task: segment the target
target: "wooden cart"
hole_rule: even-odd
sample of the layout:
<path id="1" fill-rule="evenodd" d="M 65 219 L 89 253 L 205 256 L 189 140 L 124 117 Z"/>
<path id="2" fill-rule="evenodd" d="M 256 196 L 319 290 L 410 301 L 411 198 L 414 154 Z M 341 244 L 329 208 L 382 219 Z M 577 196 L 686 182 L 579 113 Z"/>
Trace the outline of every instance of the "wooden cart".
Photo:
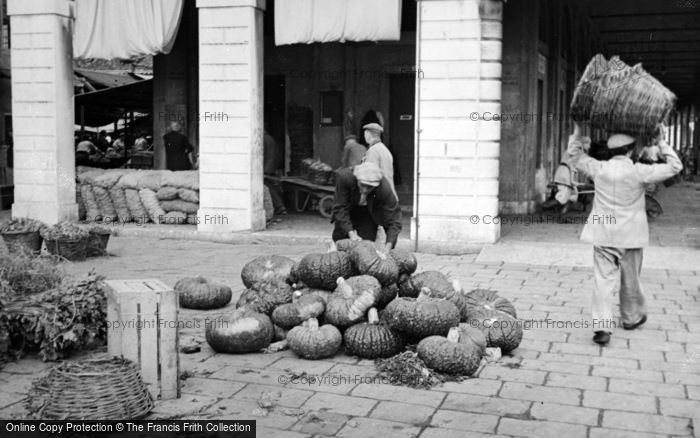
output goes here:
<path id="1" fill-rule="evenodd" d="M 273 183 L 277 182 L 281 183 L 283 190 L 293 193 L 293 207 L 296 212 L 303 212 L 309 207 L 309 203 L 314 199 L 318 199 L 318 210 L 321 215 L 326 218 L 331 218 L 335 192 L 335 187 L 330 185 L 318 185 L 299 177 L 277 177 L 265 176 L 265 179 Z"/>

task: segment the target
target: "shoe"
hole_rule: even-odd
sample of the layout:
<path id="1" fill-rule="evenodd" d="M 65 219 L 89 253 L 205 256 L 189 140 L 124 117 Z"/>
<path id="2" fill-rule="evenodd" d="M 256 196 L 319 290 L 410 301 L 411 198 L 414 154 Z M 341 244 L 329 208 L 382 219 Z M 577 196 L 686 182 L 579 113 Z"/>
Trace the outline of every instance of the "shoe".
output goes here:
<path id="1" fill-rule="evenodd" d="M 600 345 L 605 345 L 609 343 L 610 339 L 610 335 L 608 332 L 604 331 L 596 331 L 594 336 L 593 339 L 594 342 Z"/>
<path id="2" fill-rule="evenodd" d="M 638 322 L 634 324 L 629 324 L 623 323 L 623 328 L 626 330 L 632 330 L 644 324 L 647 320 L 647 315 L 643 315 L 639 322 Z"/>

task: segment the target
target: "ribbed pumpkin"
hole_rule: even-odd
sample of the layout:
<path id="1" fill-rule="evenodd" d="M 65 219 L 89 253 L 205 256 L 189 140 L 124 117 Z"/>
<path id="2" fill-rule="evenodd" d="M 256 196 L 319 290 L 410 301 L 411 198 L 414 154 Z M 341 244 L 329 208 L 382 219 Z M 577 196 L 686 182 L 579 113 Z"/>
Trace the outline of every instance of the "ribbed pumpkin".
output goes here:
<path id="1" fill-rule="evenodd" d="M 238 309 L 228 318 L 211 322 L 206 325 L 205 334 L 206 340 L 216 352 L 234 354 L 256 352 L 266 347 L 272 342 L 274 335 L 273 325 L 269 317 L 263 314 L 243 309 Z"/>
<path id="2" fill-rule="evenodd" d="M 437 336 L 431 336 L 424 339 L 418 344 L 416 351 L 420 359 L 424 361 L 427 366 L 439 372 L 456 375 L 470 376 L 476 372 L 480 365 L 482 354 L 481 350 L 477 346 L 470 343 L 466 343 L 460 342 L 460 333 L 458 327 L 454 327 L 449 330 L 447 337 Z"/>
<path id="3" fill-rule="evenodd" d="M 397 284 L 394 283 L 389 285 L 382 287 L 377 296 L 375 300 L 375 306 L 379 309 L 383 309 L 392 301 L 398 296 L 399 289 Z"/>
<path id="4" fill-rule="evenodd" d="M 410 275 L 414 273 L 417 268 L 417 261 L 415 255 L 411 252 L 406 250 L 400 249 L 392 249 L 389 253 L 396 262 L 399 268 L 399 275 Z"/>
<path id="5" fill-rule="evenodd" d="M 360 323 L 352 326 L 347 329 L 344 334 L 344 341 L 347 353 L 368 359 L 383 358 L 389 357 L 399 353 L 405 346 L 405 341 L 399 332 L 380 322 L 376 308 L 371 308 L 368 312 L 368 322 Z"/>
<path id="6" fill-rule="evenodd" d="M 438 271 L 423 271 L 425 272 L 415 273 L 410 276 L 403 276 L 399 284 L 399 295 L 407 297 L 417 297 L 424 286 L 434 292 L 441 292 L 445 293 L 453 289 L 450 281 L 445 275 Z"/>
<path id="7" fill-rule="evenodd" d="M 328 300 L 332 296 L 333 292 L 324 289 L 312 288 L 307 287 L 302 284 L 300 289 L 298 284 L 294 284 L 291 286 L 295 289 L 295 293 L 299 292 L 301 296 L 311 295 L 319 297 L 323 299 L 324 303 L 328 301 Z"/>
<path id="8" fill-rule="evenodd" d="M 245 290 L 237 302 L 236 307 L 240 308 L 244 307 L 267 315 L 270 315 L 274 309 L 280 305 L 292 302 L 293 290 L 291 286 L 286 283 L 273 283 L 263 282 L 257 284 L 253 287 Z"/>
<path id="9" fill-rule="evenodd" d="M 517 313 L 515 308 L 509 300 L 500 296 L 496 291 L 483 289 L 474 289 L 465 295 L 470 314 L 481 310 L 479 309 L 493 310 L 497 310 L 508 314 L 517 319 Z M 468 315 L 468 319 L 473 316 Z"/>
<path id="10" fill-rule="evenodd" d="M 302 323 L 306 320 L 319 317 L 325 311 L 325 303 L 322 297 L 314 295 L 302 295 L 300 291 L 295 291 L 292 303 L 283 304 L 275 308 L 272 313 L 272 319 L 273 323 L 282 328 L 289 329 Z"/>
<path id="11" fill-rule="evenodd" d="M 295 278 L 310 287 L 331 290 L 335 288 L 337 278 L 342 277 L 346 278 L 354 275 L 355 271 L 349 254 L 345 252 L 339 252 L 332 242 L 327 253 L 319 253 L 306 255 L 300 262 L 294 273 Z"/>
<path id="12" fill-rule="evenodd" d="M 241 271 L 241 278 L 246 288 L 250 288 L 261 282 L 269 282 L 274 283 L 287 281 L 290 276 L 291 270 L 295 262 L 291 259 L 287 257 L 276 255 L 269 255 L 255 258 L 246 264 Z"/>
<path id="13" fill-rule="evenodd" d="M 467 321 L 468 317 L 468 306 L 466 297 L 462 294 L 462 290 L 461 286 L 457 280 L 454 280 L 451 287 L 434 290 L 426 286 L 422 288 L 430 291 L 433 297 L 446 299 L 456 305 L 460 312 L 460 320 L 463 322 Z"/>
<path id="14" fill-rule="evenodd" d="M 374 295 L 375 299 L 373 307 L 379 307 L 378 303 L 381 297 L 382 287 L 377 279 L 368 275 L 359 275 L 348 278 L 347 280 L 341 277 L 337 281 L 337 286 L 333 294 L 347 294 L 351 293 L 355 296 L 359 296 L 363 291 L 369 291 Z"/>
<path id="15" fill-rule="evenodd" d="M 372 242 L 366 241 L 359 242 L 351 251 L 352 261 L 360 274 L 369 275 L 375 277 L 383 286 L 398 282 L 399 270 L 398 265 L 385 249 L 379 247 Z"/>
<path id="16" fill-rule="evenodd" d="M 337 352 L 342 343 L 342 336 L 339 330 L 332 325 L 328 324 L 319 327 L 318 321 L 312 318 L 302 325 L 292 328 L 288 333 L 286 338 L 290 349 L 297 355 L 302 358 L 314 360 L 331 357 Z"/>
<path id="17" fill-rule="evenodd" d="M 178 293 L 180 307 L 194 309 L 214 309 L 226 306 L 230 301 L 232 297 L 232 292 L 230 287 L 220 283 L 208 280 L 200 275 L 195 277 L 186 277 L 177 281 L 174 288 Z"/>
<path id="18" fill-rule="evenodd" d="M 471 343 L 480 349 L 483 355 L 487 347 L 487 340 L 483 332 L 479 328 L 473 327 L 466 323 L 460 323 L 459 326 L 459 331 L 460 337 L 459 342 L 464 343 Z"/>
<path id="19" fill-rule="evenodd" d="M 349 252 L 356 246 L 359 241 L 354 241 L 350 239 L 342 239 L 335 242 L 338 251 Z"/>
<path id="20" fill-rule="evenodd" d="M 457 326 L 460 321 L 460 314 L 458 308 L 452 303 L 446 300 L 432 297 L 422 292 L 418 298 L 398 297 L 388 304 L 383 313 L 383 317 L 391 327 L 403 333 L 412 340 L 418 340 L 433 335 L 446 335 L 451 327 Z"/>
<path id="21" fill-rule="evenodd" d="M 365 317 L 366 311 L 374 305 L 375 295 L 370 291 L 363 291 L 356 295 L 348 288 L 342 288 L 338 293 L 334 293 L 332 297 L 328 301 L 326 305 L 326 310 L 324 314 L 325 321 L 339 328 L 343 328 L 348 327 L 362 320 Z"/>
<path id="22" fill-rule="evenodd" d="M 487 342 L 487 346 L 493 348 L 500 348 L 502 352 L 507 353 L 517 348 L 522 340 L 523 336 L 523 330 L 522 325 L 519 320 L 507 313 L 496 310 L 488 310 L 482 308 L 472 313 L 473 317 L 469 321 L 469 325 L 480 328 L 485 336 Z"/>

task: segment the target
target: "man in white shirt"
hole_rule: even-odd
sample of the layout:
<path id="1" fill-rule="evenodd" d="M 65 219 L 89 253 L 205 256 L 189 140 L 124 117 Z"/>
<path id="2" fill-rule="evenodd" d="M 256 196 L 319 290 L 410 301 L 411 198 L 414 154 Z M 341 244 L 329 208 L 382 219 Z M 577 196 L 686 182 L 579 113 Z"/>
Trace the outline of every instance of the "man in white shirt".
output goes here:
<path id="1" fill-rule="evenodd" d="M 619 287 L 621 317 L 624 329 L 631 330 L 645 323 L 647 319 L 645 301 L 639 277 L 642 265 L 643 247 L 648 246 L 649 234 L 645 205 L 645 184 L 662 182 L 682 171 L 682 164 L 675 151 L 665 141 L 664 128 L 660 126 L 659 139 L 659 149 L 667 163 L 649 164 L 634 163 L 630 158 L 635 148 L 635 138 L 624 134 L 611 135 L 607 143 L 610 159 L 606 161 L 599 161 L 586 155 L 591 139 L 580 135 L 580 127 L 576 126 L 574 133 L 569 139 L 568 156 L 572 164 L 594 180 L 595 195 L 592 209 L 580 239 L 594 245 L 594 276 L 595 284 L 592 303 L 592 316 L 595 335 L 593 341 L 601 345 L 608 344 L 612 331 L 612 297 Z"/>
<path id="2" fill-rule="evenodd" d="M 368 148 L 364 161 L 372 163 L 378 166 L 389 183 L 392 191 L 398 200 L 394 184 L 393 157 L 387 146 L 382 143 L 381 136 L 383 129 L 378 123 L 371 123 L 363 126 L 364 133 Z"/>

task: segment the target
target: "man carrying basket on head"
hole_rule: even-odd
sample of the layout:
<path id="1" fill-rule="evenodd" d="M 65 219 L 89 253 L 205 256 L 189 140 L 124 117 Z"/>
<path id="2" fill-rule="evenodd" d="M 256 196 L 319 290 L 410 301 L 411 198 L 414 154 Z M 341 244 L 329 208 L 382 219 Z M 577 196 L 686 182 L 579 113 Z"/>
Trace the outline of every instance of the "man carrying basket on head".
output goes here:
<path id="1" fill-rule="evenodd" d="M 610 160 L 598 161 L 587 154 L 591 142 L 590 138 L 581 135 L 580 128 L 576 123 L 574 133 L 569 137 L 568 156 L 571 164 L 594 180 L 595 194 L 592 209 L 580 239 L 594 245 L 593 269 L 595 282 L 592 303 L 592 314 L 594 333 L 593 341 L 603 346 L 609 342 L 613 327 L 612 298 L 619 287 L 621 317 L 624 329 L 631 330 L 643 325 L 647 319 L 645 301 L 639 277 L 641 271 L 643 248 L 648 245 L 649 233 L 645 205 L 645 184 L 662 182 L 682 171 L 682 165 L 675 151 L 665 141 L 665 128 L 660 125 L 658 133 L 659 150 L 667 162 L 659 164 L 634 164 L 630 158 L 635 148 L 635 138 L 625 134 L 613 134 L 608 140 L 607 144 Z"/>

